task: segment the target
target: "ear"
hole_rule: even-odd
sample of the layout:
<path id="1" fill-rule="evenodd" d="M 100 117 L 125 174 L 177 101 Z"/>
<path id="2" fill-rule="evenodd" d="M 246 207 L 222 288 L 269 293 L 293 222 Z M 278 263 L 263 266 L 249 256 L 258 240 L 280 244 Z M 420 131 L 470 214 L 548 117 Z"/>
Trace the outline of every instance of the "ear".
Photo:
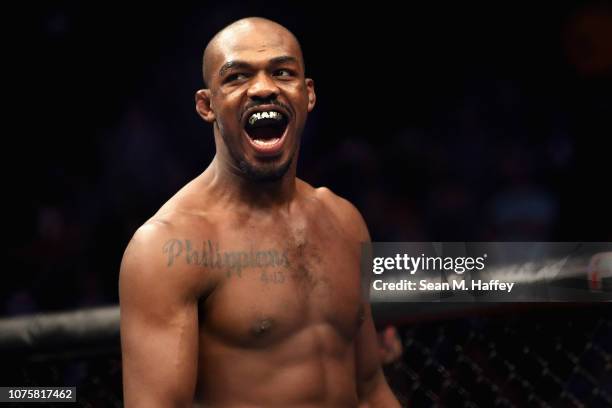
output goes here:
<path id="1" fill-rule="evenodd" d="M 202 89 L 197 91 L 195 95 L 196 109 L 198 113 L 205 121 L 209 123 L 213 123 L 216 118 L 215 114 L 213 110 L 211 99 L 211 93 L 209 89 Z"/>
<path id="2" fill-rule="evenodd" d="M 315 105 L 316 101 L 316 97 L 314 85 L 314 80 L 310 78 L 306 78 L 305 81 L 308 97 L 308 112 L 312 111 Z"/>

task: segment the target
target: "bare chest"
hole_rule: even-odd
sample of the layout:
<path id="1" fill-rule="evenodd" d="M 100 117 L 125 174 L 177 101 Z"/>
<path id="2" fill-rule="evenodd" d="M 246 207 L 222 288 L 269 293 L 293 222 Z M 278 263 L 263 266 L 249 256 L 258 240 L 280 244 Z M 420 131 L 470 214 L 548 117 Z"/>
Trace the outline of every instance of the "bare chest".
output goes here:
<path id="1" fill-rule="evenodd" d="M 209 240 L 198 243 L 199 249 L 191 248 L 192 262 L 198 261 L 205 268 L 218 276 L 218 284 L 213 292 L 203 301 L 200 311 L 201 326 L 213 335 L 241 347 L 263 347 L 282 341 L 306 328 L 317 326 L 347 341 L 352 339 L 362 320 L 363 308 L 360 296 L 359 247 L 331 226 L 322 227 L 316 223 L 308 227 L 278 232 L 268 231 L 229 234 L 217 241 Z"/>

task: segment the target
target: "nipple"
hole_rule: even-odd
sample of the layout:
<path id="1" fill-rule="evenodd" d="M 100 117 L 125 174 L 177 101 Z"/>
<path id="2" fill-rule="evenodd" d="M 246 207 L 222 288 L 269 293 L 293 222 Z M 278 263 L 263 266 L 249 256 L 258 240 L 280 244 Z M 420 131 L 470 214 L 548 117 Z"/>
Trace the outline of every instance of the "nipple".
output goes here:
<path id="1" fill-rule="evenodd" d="M 269 332 L 272 326 L 272 321 L 273 320 L 265 318 L 267 319 L 262 319 L 251 328 L 251 331 L 255 337 L 260 337 Z"/>

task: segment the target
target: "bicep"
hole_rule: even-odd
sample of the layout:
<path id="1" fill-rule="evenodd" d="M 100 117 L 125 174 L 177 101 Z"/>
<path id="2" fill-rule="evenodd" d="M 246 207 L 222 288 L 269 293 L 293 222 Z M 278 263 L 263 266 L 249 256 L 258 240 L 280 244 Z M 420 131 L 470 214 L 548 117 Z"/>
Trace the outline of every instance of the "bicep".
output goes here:
<path id="1" fill-rule="evenodd" d="M 186 291 L 184 282 L 168 274 L 178 272 L 165 270 L 162 262 L 156 262 L 154 256 L 150 259 L 146 259 L 138 248 L 128 248 L 122 264 L 120 276 L 121 336 L 123 366 L 124 398 L 126 407 L 177 407 L 188 406 L 192 404 L 197 374 L 198 330 L 197 301 Z"/>

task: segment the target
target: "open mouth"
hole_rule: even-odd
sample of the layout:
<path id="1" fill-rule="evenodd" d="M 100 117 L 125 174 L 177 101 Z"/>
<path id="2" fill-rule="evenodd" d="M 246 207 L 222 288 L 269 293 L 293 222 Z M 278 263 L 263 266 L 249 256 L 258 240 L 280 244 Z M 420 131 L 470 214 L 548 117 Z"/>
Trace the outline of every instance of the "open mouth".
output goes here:
<path id="1" fill-rule="evenodd" d="M 270 109 L 271 110 L 260 111 L 251 113 L 247 118 L 245 126 L 245 131 L 248 137 L 250 143 L 257 152 L 268 154 L 274 154 L 279 152 L 282 146 L 283 136 L 285 135 L 288 123 L 288 119 L 286 115 L 278 110 Z"/>

